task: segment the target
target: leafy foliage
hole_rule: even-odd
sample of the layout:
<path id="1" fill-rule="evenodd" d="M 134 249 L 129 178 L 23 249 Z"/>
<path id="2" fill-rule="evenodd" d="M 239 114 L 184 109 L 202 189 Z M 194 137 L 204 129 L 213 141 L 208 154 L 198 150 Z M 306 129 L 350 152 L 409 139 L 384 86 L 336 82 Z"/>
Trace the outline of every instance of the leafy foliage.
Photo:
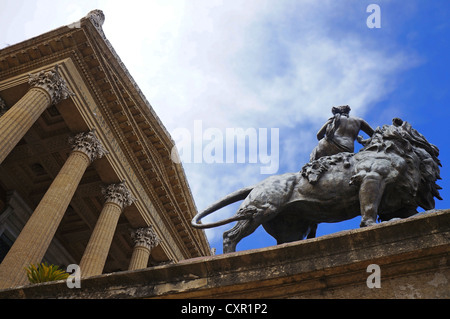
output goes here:
<path id="1" fill-rule="evenodd" d="M 27 268 L 25 268 L 27 272 L 27 276 L 30 283 L 39 283 L 52 281 L 63 280 L 68 278 L 70 274 L 61 269 L 56 265 L 49 265 L 46 263 L 42 263 L 37 267 L 32 264 Z"/>

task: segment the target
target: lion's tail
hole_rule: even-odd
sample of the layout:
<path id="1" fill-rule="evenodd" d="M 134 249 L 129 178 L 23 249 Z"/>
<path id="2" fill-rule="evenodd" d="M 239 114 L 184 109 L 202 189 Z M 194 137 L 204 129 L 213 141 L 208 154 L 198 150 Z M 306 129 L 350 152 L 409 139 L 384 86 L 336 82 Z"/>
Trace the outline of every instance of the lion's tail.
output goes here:
<path id="1" fill-rule="evenodd" d="M 249 193 L 253 190 L 254 186 L 243 188 L 228 195 L 213 204 L 207 208 L 202 212 L 197 214 L 191 221 L 192 226 L 196 228 L 210 228 L 219 226 L 223 225 L 239 220 L 246 219 L 246 216 L 241 216 L 235 215 L 229 218 L 216 222 L 205 224 L 201 224 L 201 219 L 222 208 L 237 201 L 245 199 Z"/>

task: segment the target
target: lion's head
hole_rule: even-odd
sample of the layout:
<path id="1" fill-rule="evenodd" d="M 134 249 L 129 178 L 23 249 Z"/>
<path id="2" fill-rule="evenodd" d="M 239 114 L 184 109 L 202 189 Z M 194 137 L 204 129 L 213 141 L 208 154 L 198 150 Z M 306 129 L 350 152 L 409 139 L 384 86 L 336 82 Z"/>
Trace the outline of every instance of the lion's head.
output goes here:
<path id="1" fill-rule="evenodd" d="M 439 149 L 434 145 L 428 142 L 426 138 L 411 126 L 408 122 L 395 118 L 392 125 L 386 125 L 377 128 L 365 147 L 360 151 L 368 151 L 385 152 L 386 154 L 393 153 L 399 155 L 406 160 L 407 166 L 406 172 L 396 186 L 396 188 L 405 191 L 404 196 L 409 196 L 417 205 L 427 210 L 435 208 L 435 202 L 434 198 L 442 199 L 439 193 L 440 186 L 436 184 L 437 179 L 441 179 L 439 166 L 443 166 L 438 158 L 439 154 Z"/>

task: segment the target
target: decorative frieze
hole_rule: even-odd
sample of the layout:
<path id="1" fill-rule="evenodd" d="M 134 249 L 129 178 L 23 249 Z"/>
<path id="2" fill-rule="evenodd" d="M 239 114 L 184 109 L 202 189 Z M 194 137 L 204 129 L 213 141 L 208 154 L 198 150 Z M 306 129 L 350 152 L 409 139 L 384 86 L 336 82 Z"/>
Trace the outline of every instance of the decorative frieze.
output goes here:
<path id="1" fill-rule="evenodd" d="M 74 95 L 74 93 L 69 90 L 64 79 L 60 75 L 58 71 L 58 65 L 56 65 L 53 70 L 43 71 L 33 74 L 29 74 L 28 84 L 29 83 L 31 87 L 38 87 L 43 89 L 47 91 L 51 98 L 51 104 L 56 104 L 62 100 Z"/>
<path id="2" fill-rule="evenodd" d="M 91 162 L 98 158 L 100 158 L 109 153 L 103 146 L 101 142 L 95 135 L 95 129 L 87 132 L 80 133 L 69 139 L 69 143 L 70 143 L 73 151 L 79 151 L 87 154 Z"/>
<path id="3" fill-rule="evenodd" d="M 133 202 L 137 200 L 134 198 L 129 190 L 126 186 L 124 180 L 120 183 L 116 184 L 111 184 L 107 186 L 102 188 L 102 194 L 104 195 L 106 202 L 112 202 L 118 204 L 122 208 L 132 205 Z"/>
<path id="4" fill-rule="evenodd" d="M 160 243 L 160 239 L 154 231 L 151 225 L 150 227 L 146 227 L 138 228 L 136 229 L 131 232 L 131 237 L 133 242 L 135 246 L 142 246 L 146 247 L 150 250 L 156 246 Z"/>

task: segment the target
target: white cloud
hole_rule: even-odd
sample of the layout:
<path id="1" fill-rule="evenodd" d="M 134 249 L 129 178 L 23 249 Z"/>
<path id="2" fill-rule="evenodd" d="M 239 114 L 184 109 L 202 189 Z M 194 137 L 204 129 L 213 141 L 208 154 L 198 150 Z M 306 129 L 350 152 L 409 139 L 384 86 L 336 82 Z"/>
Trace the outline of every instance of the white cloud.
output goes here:
<path id="1" fill-rule="evenodd" d="M 318 4 L 314 1 L 248 1 L 242 2 L 224 1 L 145 1 L 136 6 L 118 6 L 119 2 L 99 1 L 106 15 L 104 31 L 169 131 L 179 127 L 192 130 L 194 120 L 202 120 L 204 128 L 215 127 L 223 130 L 227 127 L 276 127 L 280 128 L 280 154 L 284 168 L 301 169 L 300 159 L 307 157 L 314 144 L 315 133 L 319 127 L 331 114 L 332 105 L 350 104 L 354 115 L 363 116 L 369 107 L 384 97 L 393 89 L 392 80 L 400 69 L 405 66 L 406 56 L 401 52 L 392 53 L 379 48 L 374 50 L 358 32 L 342 33 L 336 21 L 348 13 L 349 8 L 331 2 Z M 186 172 L 197 206 L 200 210 L 230 192 L 263 179 L 258 165 L 250 164 L 245 167 L 235 165 L 185 164 Z M 225 209 L 212 217 L 215 221 L 233 214 L 236 209 Z M 214 242 L 224 229 L 207 230 L 208 237 Z M 360 23 L 365 27 L 366 12 L 362 10 Z"/>

